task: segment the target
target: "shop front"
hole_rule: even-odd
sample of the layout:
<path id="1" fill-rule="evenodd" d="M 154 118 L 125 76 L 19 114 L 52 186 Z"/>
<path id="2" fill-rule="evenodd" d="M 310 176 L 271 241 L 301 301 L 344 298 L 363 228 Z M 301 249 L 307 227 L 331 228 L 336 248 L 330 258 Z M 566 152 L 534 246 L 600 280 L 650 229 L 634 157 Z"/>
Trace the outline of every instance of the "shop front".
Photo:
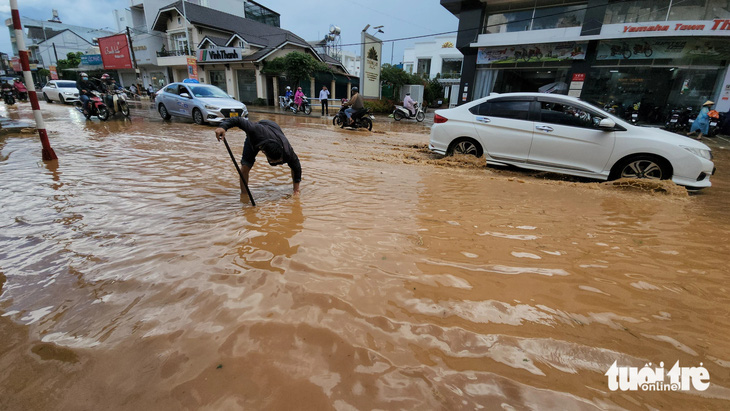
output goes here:
<path id="1" fill-rule="evenodd" d="M 448 5 L 459 12 L 460 28 L 464 35 L 457 39 L 457 46 L 465 56 L 460 87 L 459 104 L 486 96 L 493 92 L 552 92 L 575 96 L 623 115 L 628 108 L 638 107 L 640 122 L 660 125 L 673 108 L 692 107 L 696 110 L 707 100 L 717 101 L 717 111 L 728 111 L 730 104 L 730 3 L 714 1 L 689 5 L 685 2 L 595 1 L 568 6 L 556 6 L 553 2 L 537 0 L 532 6 L 519 7 L 524 4 L 517 1 L 477 5 L 464 1 L 458 6 Z M 470 34 L 475 22 L 481 22 L 479 34 Z"/>

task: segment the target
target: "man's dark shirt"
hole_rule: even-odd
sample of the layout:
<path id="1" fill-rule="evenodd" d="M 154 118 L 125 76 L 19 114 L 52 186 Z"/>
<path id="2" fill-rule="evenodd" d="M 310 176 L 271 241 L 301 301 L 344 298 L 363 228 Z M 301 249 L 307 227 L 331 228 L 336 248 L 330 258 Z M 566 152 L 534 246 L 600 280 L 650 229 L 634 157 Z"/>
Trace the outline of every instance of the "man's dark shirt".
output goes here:
<path id="1" fill-rule="evenodd" d="M 275 122 L 268 120 L 262 120 L 258 122 L 253 122 L 248 120 L 243 117 L 235 117 L 224 120 L 219 126 L 225 130 L 235 127 L 239 127 L 246 132 L 247 138 L 244 144 L 244 151 L 241 163 L 251 168 L 255 162 L 255 158 L 263 144 L 268 141 L 274 141 L 282 147 L 283 155 L 283 162 L 287 164 L 292 171 L 293 182 L 297 183 L 301 181 L 301 166 L 298 157 L 291 146 L 280 127 Z"/>
<path id="2" fill-rule="evenodd" d="M 92 95 L 91 91 L 98 91 L 97 87 L 91 81 L 87 80 L 81 80 L 77 81 L 77 89 L 79 90 L 80 94 L 85 94 Z M 82 93 L 82 89 L 87 91 L 87 93 Z"/>

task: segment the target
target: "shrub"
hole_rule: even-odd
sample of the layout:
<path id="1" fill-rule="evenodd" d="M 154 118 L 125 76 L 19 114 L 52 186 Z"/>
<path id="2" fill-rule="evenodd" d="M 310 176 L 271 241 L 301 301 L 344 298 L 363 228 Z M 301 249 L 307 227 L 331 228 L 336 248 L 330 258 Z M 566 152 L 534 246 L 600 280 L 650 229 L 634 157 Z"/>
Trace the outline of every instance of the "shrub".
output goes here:
<path id="1" fill-rule="evenodd" d="M 375 113 L 391 113 L 395 108 L 395 101 L 390 99 L 383 99 L 379 100 L 368 100 L 364 101 L 365 108 L 370 109 Z"/>

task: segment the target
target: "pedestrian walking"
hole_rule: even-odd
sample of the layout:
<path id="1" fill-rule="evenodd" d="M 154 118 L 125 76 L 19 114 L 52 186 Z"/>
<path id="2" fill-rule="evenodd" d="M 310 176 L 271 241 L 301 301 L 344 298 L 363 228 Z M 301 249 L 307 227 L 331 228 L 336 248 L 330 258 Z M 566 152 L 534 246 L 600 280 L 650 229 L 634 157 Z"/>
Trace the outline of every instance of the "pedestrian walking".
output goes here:
<path id="1" fill-rule="evenodd" d="M 322 109 L 322 116 L 328 116 L 328 99 L 330 95 L 330 93 L 325 85 L 324 87 L 323 85 L 322 89 L 319 94 L 319 98 L 321 103 Z"/>
<path id="2" fill-rule="evenodd" d="M 689 133 L 687 135 L 699 140 L 704 136 L 702 135 L 708 135 L 709 131 L 709 113 L 711 108 L 715 103 L 709 100 L 703 104 L 701 111 L 693 123 Z M 694 137 L 695 132 L 699 132 L 698 136 Z"/>

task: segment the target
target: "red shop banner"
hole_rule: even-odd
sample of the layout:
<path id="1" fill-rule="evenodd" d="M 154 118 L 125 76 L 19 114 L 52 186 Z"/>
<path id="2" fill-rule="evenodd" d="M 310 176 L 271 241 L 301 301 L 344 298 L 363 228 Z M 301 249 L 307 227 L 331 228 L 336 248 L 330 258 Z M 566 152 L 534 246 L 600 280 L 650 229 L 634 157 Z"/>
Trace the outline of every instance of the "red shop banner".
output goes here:
<path id="1" fill-rule="evenodd" d="M 126 33 L 112 36 L 99 38 L 98 42 L 101 54 L 104 69 L 133 69 Z"/>

